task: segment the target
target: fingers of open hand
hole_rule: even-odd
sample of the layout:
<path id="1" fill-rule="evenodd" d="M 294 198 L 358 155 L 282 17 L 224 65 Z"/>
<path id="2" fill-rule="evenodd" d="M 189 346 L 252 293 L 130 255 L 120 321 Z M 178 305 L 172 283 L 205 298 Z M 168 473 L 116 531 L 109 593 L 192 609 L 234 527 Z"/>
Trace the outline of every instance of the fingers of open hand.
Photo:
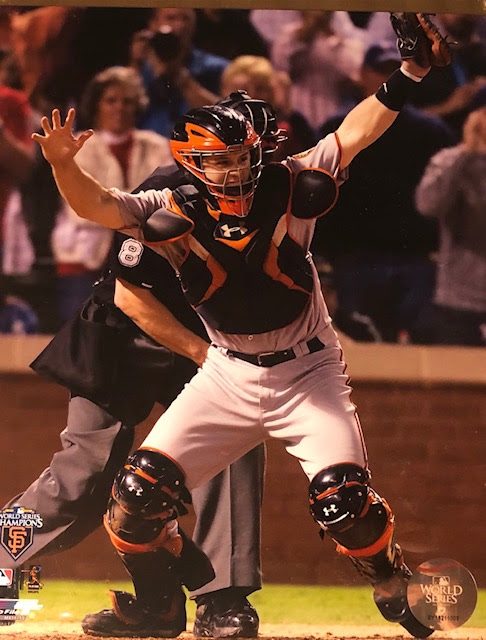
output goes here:
<path id="1" fill-rule="evenodd" d="M 71 155 L 74 155 L 94 133 L 92 129 L 82 132 L 76 138 L 73 133 L 73 128 L 76 112 L 74 108 L 70 108 L 63 125 L 59 108 L 52 111 L 51 121 L 46 115 L 41 118 L 41 125 L 45 136 L 35 133 L 31 135 L 32 139 L 41 145 L 44 149 L 49 149 L 49 154 L 52 160 L 51 151 L 55 148 L 59 150 L 59 144 L 64 145 L 64 152 L 69 148 L 71 151 Z"/>
<path id="2" fill-rule="evenodd" d="M 49 134 L 52 132 L 52 128 L 48 119 L 46 115 L 41 118 L 41 125 L 44 132 L 44 133 Z"/>
<path id="3" fill-rule="evenodd" d="M 77 145 L 79 148 L 84 145 L 84 144 L 88 138 L 89 138 L 93 135 L 94 131 L 91 129 L 85 131 L 80 134 L 76 140 Z"/>
<path id="4" fill-rule="evenodd" d="M 76 112 L 74 108 L 69 108 L 68 113 L 65 121 L 65 125 L 71 128 L 74 123 L 75 117 Z"/>
<path id="5" fill-rule="evenodd" d="M 59 109 L 54 109 L 52 112 L 52 117 L 53 127 L 54 129 L 58 129 L 62 128 L 60 112 Z"/>

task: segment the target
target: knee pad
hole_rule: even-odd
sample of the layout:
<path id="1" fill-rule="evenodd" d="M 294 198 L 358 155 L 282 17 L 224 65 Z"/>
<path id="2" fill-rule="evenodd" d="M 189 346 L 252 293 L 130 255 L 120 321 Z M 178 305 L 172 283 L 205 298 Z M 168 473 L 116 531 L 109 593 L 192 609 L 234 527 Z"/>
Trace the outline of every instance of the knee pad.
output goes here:
<path id="1" fill-rule="evenodd" d="M 115 477 L 112 494 L 113 499 L 128 513 L 146 518 L 151 518 L 164 512 L 175 512 L 173 516 L 182 515 L 188 512 L 183 503 L 191 503 L 190 495 L 184 485 L 184 474 L 174 462 L 161 453 L 149 450 L 139 449 L 130 456 L 124 466 Z"/>
<path id="2" fill-rule="evenodd" d="M 369 486 L 370 478 L 369 471 L 356 464 L 342 463 L 325 468 L 314 477 L 310 484 L 309 490 L 310 510 L 313 517 L 323 530 L 336 542 L 338 551 L 347 555 L 373 555 L 387 546 L 392 538 L 394 525 L 394 517 L 387 503 Z"/>
<path id="3" fill-rule="evenodd" d="M 105 526 L 114 544 L 119 551 L 138 553 L 163 546 L 167 538 L 173 539 L 177 538 L 177 526 L 169 528 L 169 523 L 188 511 L 183 503 L 190 503 L 190 495 L 184 483 L 184 474 L 174 462 L 159 452 L 140 449 L 129 457 L 125 465 L 118 473 L 115 479 L 105 521 Z"/>

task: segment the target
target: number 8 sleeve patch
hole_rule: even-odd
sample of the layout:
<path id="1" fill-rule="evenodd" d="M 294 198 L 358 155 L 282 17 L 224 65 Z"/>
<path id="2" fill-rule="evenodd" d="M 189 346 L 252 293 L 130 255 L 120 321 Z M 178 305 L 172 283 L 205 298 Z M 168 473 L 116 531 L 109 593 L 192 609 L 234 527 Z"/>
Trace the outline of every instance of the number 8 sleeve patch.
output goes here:
<path id="1" fill-rule="evenodd" d="M 143 244 L 138 241 L 131 238 L 127 238 L 122 244 L 120 250 L 118 254 L 118 259 L 121 264 L 126 267 L 134 267 L 138 265 L 140 261 L 144 248 Z"/>

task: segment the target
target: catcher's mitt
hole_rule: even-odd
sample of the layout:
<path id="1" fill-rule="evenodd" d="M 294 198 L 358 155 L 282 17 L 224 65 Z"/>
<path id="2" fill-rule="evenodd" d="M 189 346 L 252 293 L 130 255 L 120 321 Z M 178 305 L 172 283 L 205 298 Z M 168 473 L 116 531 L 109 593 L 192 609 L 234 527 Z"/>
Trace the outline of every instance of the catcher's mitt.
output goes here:
<path id="1" fill-rule="evenodd" d="M 395 12 L 390 14 L 391 24 L 397 36 L 397 44 L 402 60 L 411 59 L 422 68 L 427 68 L 431 66 L 445 66 L 451 63 L 452 55 L 450 44 L 427 14 L 421 13 Z"/>

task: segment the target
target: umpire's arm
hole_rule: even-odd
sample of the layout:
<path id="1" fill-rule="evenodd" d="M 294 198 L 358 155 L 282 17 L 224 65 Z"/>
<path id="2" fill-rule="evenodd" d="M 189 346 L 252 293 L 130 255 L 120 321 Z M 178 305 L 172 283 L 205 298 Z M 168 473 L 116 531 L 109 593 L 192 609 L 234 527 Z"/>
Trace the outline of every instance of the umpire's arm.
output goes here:
<path id="1" fill-rule="evenodd" d="M 137 286 L 123 279 L 117 279 L 116 283 L 114 301 L 116 306 L 124 313 L 143 331 L 158 343 L 172 351 L 190 359 L 200 366 L 205 360 L 209 346 L 207 342 L 192 332 L 176 319 L 173 314 L 146 289 Z"/>

